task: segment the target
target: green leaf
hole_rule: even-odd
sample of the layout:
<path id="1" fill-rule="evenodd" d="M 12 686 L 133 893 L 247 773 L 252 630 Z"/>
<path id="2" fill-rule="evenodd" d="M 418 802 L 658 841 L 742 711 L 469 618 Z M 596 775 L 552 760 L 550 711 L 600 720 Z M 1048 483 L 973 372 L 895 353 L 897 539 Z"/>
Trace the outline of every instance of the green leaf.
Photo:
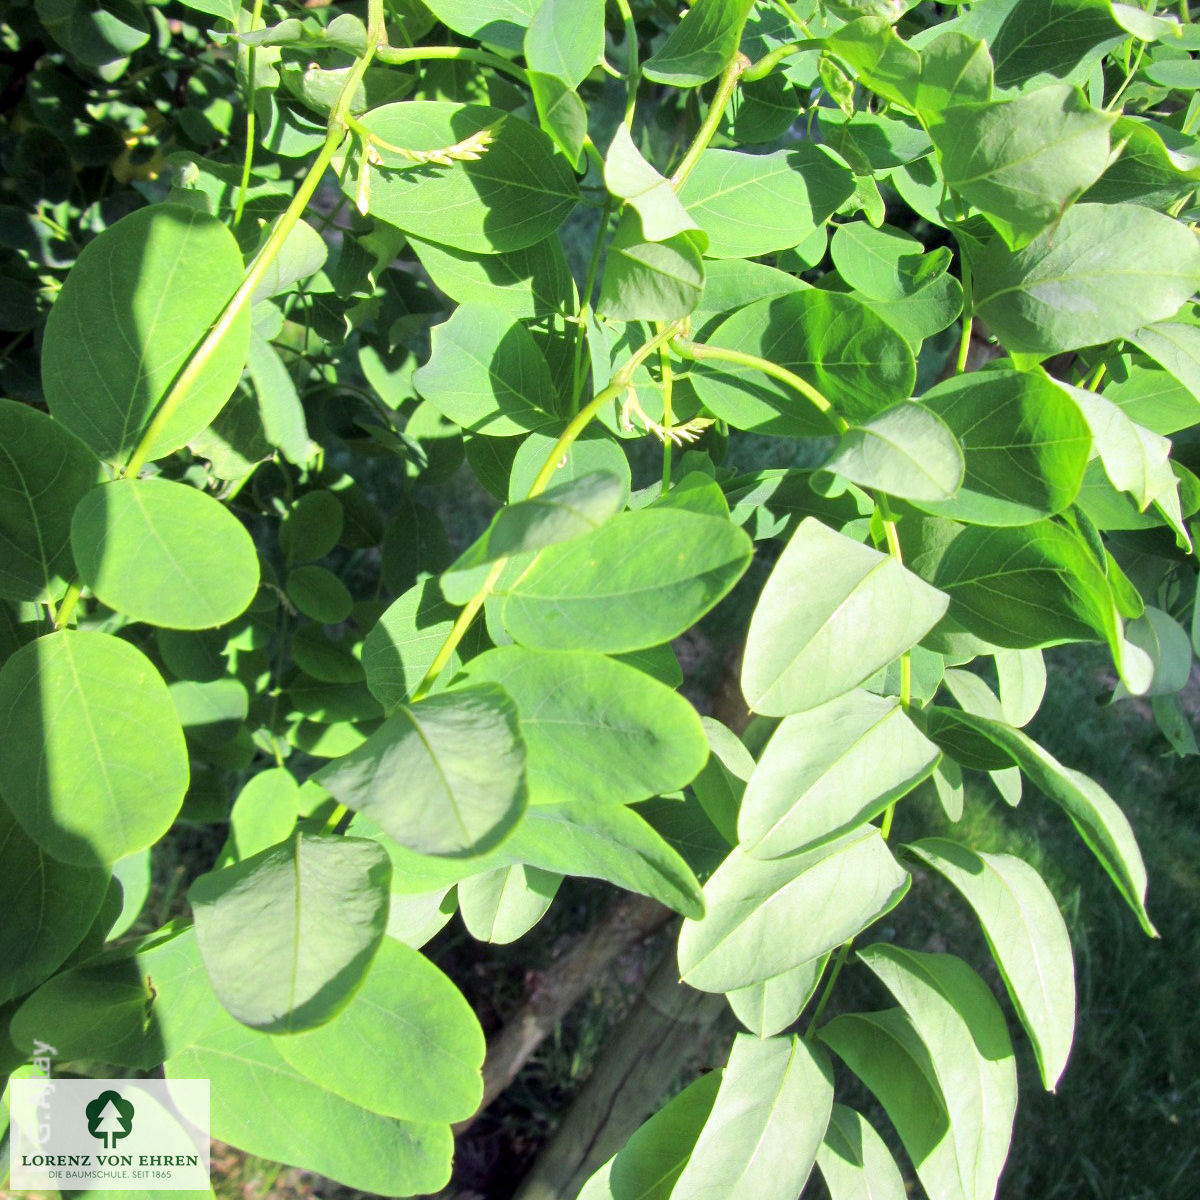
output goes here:
<path id="1" fill-rule="evenodd" d="M 578 87 L 602 58 L 604 51 L 604 5 L 602 0 L 543 0 L 530 22 L 524 38 L 524 52 L 529 70 L 560 78 L 570 88 Z"/>
<path id="2" fill-rule="evenodd" d="M 794 1200 L 803 1189 L 813 1165 L 827 1125 L 833 1101 L 832 1072 L 823 1049 L 797 1037 L 761 1040 L 741 1033 L 734 1039 L 715 1102 L 686 1165 L 671 1193 L 673 1200 Z"/>
<path id="3" fill-rule="evenodd" d="M 1093 109 L 1079 89 L 1067 84 L 1054 84 L 1012 99 L 956 107 L 932 133 L 947 185 L 983 212 L 1013 248 L 1022 246 L 1061 216 L 1064 210 L 1101 176 L 1108 164 L 1110 151 L 1109 131 L 1116 116 Z"/>
<path id="4" fill-rule="evenodd" d="M 101 4 L 90 4 L 77 0 L 36 0 L 35 6 L 38 16 L 56 42 L 87 66 L 101 68 L 127 58 L 150 40 L 150 25 L 143 7 L 131 0 L 106 0 Z"/>
<path id="5" fill-rule="evenodd" d="M 1195 187 L 1200 175 L 1200 156 L 1196 151 L 1195 140 L 1160 122 L 1132 115 L 1118 117 L 1111 131 L 1112 143 L 1121 150 L 1119 155 L 1087 193 L 1084 199 L 1105 203 L 1133 202 L 1163 211 Z M 1140 9 L 1130 9 L 1145 16 Z"/>
<path id="6" fill-rule="evenodd" d="M 673 29 L 665 42 L 642 66 L 642 74 L 652 81 L 681 88 L 696 87 L 719 75 L 736 54 L 742 30 L 752 5 L 751 0 L 697 0 L 696 4 L 686 12 L 682 21 Z"/>
<path id="7" fill-rule="evenodd" d="M 907 1194 L 902 1176 L 887 1146 L 871 1124 L 856 1111 L 835 1103 L 822 1146 L 817 1150 L 816 1162 L 832 1200 L 905 1200 Z"/>
<path id="8" fill-rule="evenodd" d="M 467 930 L 477 939 L 495 944 L 508 944 L 520 938 L 542 918 L 548 910 L 562 881 L 562 875 L 535 867 L 518 864 L 471 877 L 458 884 L 458 904 Z"/>
<path id="9" fill-rule="evenodd" d="M 522 249 L 500 254 L 477 254 L 413 238 L 409 239 L 411 246 L 436 286 L 459 304 L 484 304 L 500 310 L 513 319 L 527 319 L 564 311 L 572 306 L 574 286 L 559 237 L 551 236 Z"/>
<path id="10" fill-rule="evenodd" d="M 47 320 L 42 361 L 42 384 L 51 415 L 107 461 L 122 465 L 140 441 L 152 417 L 185 362 L 242 280 L 243 261 L 234 238 L 219 220 L 190 207 L 164 203 L 136 210 L 104 231 L 85 247 L 67 278 Z M 246 362 L 250 330 L 248 310 L 235 320 L 149 450 L 155 459 L 179 448 L 208 426 L 234 391 Z"/>
<path id="11" fill-rule="evenodd" d="M 82 581 L 103 603 L 132 619 L 174 629 L 201 629 L 225 624 L 242 613 L 253 598 L 259 583 L 259 563 L 254 543 L 237 518 L 215 499 L 191 487 L 160 478 L 140 479 L 125 478 L 97 486 L 79 502 L 71 522 L 72 548 Z"/>
<path id="12" fill-rule="evenodd" d="M 1111 0 L 1019 0 L 1009 10 L 992 41 L 992 55 L 995 62 L 996 83 L 1004 87 L 1021 84 L 1041 73 L 1063 78 L 1085 58 L 1093 59 L 1121 39 L 1121 31 L 1114 20 Z"/>
<path id="13" fill-rule="evenodd" d="M 288 573 L 285 588 L 289 600 L 299 612 L 313 620 L 323 624 L 337 624 L 350 616 L 353 606 L 353 598 L 343 582 L 331 571 L 319 565 L 310 564 L 297 567 Z"/>
<path id="14" fill-rule="evenodd" d="M 413 386 L 448 419 L 473 432 L 503 437 L 539 428 L 553 422 L 554 387 L 546 361 L 529 331 L 500 309 L 485 304 L 461 304 L 447 321 L 431 330 L 432 350 L 429 360 L 413 374 Z"/>
<path id="15" fill-rule="evenodd" d="M 583 148 L 587 138 L 588 115 L 587 108 L 577 92 L 555 76 L 530 70 L 528 76 L 540 125 L 561 149 L 572 166 L 579 171 L 583 165 Z"/>
<path id="16" fill-rule="evenodd" d="M 102 1061 L 149 1071 L 162 1061 L 162 1046 L 158 1031 L 148 1020 L 152 995 L 135 965 L 128 960 L 109 962 L 100 960 L 57 973 L 20 1004 L 10 1026 L 10 1038 L 23 1048 L 45 1038 L 45 1029 L 54 1028 L 54 1051 L 77 1059 L 95 1055 Z"/>
<path id="17" fill-rule="evenodd" d="M 917 402 L 905 402 L 883 412 L 844 433 L 832 456 L 822 464 L 823 468 L 862 486 L 873 488 L 916 502 L 949 500 L 956 494 L 965 477 L 963 451 L 947 424 L 937 415 Z"/>
<path id="18" fill-rule="evenodd" d="M 1015 1061 L 1002 1012 L 987 986 L 964 961 L 951 955 L 920 953 L 893 946 L 876 944 L 859 951 L 858 956 L 895 995 L 927 1049 L 947 1110 L 964 1194 L 974 1200 L 992 1200 L 1008 1152 L 1018 1093 Z"/>
<path id="19" fill-rule="evenodd" d="M 516 707 L 502 689 L 491 683 L 441 694 L 397 710 L 360 747 L 323 768 L 317 779 L 342 805 L 374 818 L 394 840 L 423 854 L 471 857 L 486 853 L 505 838 L 519 819 L 527 803 L 525 748 L 520 736 Z"/>
<path id="20" fill-rule="evenodd" d="M 625 504 L 631 480 L 629 461 L 620 443 L 608 432 L 593 426 L 592 430 L 578 438 L 556 462 L 552 484 L 560 485 L 592 473 L 599 472 L 620 478 L 625 486 Z M 558 435 L 554 432 L 532 434 L 523 439 L 513 459 L 505 495 L 510 504 L 525 499 L 548 457 L 556 446 Z"/>
<path id="21" fill-rule="evenodd" d="M 369 213 L 420 238 L 476 254 L 517 251 L 541 241 L 556 230 L 579 200 L 578 184 L 566 162 L 554 154 L 551 139 L 525 121 L 498 108 L 433 101 L 409 101 L 377 107 L 363 118 L 363 125 L 383 141 L 415 152 L 450 148 L 490 129 L 491 141 L 474 161 L 456 161 L 450 166 L 422 165 L 382 148 L 383 166 L 370 169 Z M 358 168 L 343 176 L 343 189 L 353 198 L 358 186 Z M 471 9 L 484 8 L 472 2 Z"/>
<path id="22" fill-rule="evenodd" d="M 967 713 L 951 713 L 954 722 L 982 735 L 999 748 L 1019 767 L 1032 784 L 1067 813 L 1080 835 L 1107 871 L 1148 935 L 1158 936 L 1145 908 L 1146 872 L 1134 834 L 1124 813 L 1101 786 L 1086 775 L 1063 765 L 1020 730 Z"/>
<path id="23" fill-rule="evenodd" d="M 1066 1066 L 1075 1027 L 1075 982 L 1070 937 L 1058 906 L 1040 874 L 1023 860 L 1010 855 L 976 851 L 945 839 L 929 838 L 906 848 L 952 883 L 975 911 L 1015 1008 L 1033 1044 L 1044 1086 L 1053 1091 Z"/>
<path id="24" fill-rule="evenodd" d="M 713 1071 L 698 1078 L 643 1124 L 631 1135 L 623 1148 L 588 1179 L 576 1200 L 668 1200 L 713 1107 L 722 1073 Z"/>
<path id="25" fill-rule="evenodd" d="M 0 494 L 5 498 L 0 514 L 0 596 L 15 600 L 50 602 L 59 596 L 75 572 L 69 542 L 70 516 L 79 500 L 100 480 L 100 464 L 85 444 L 45 414 L 26 405 L 0 399 Z"/>
<path id="26" fill-rule="evenodd" d="M 739 737 L 724 725 L 710 717 L 701 717 L 701 722 L 710 750 L 707 764 L 692 782 L 692 791 L 712 823 L 731 847 L 737 843 L 737 819 L 746 784 L 755 768 L 755 760 Z"/>
<path id="27" fill-rule="evenodd" d="M 955 106 L 991 100 L 993 85 L 993 64 L 986 42 L 952 30 L 940 33 L 921 48 L 921 74 L 915 97 L 914 107 L 930 130 L 945 120 L 947 110 Z"/>
<path id="28" fill-rule="evenodd" d="M 742 1023 L 759 1037 L 770 1037 L 793 1024 L 814 994 L 830 957 L 826 954 L 762 982 L 727 992 L 726 997 L 734 1013 Z"/>
<path id="29" fill-rule="evenodd" d="M 1164 514 L 1187 546 L 1191 544 L 1179 510 L 1179 482 L 1172 469 L 1169 458 L 1171 441 L 1132 421 L 1118 405 L 1100 395 L 1062 384 L 1087 421 L 1105 473 L 1114 487 L 1129 494 L 1142 512 L 1153 503 L 1159 504 Z"/>
<path id="30" fill-rule="evenodd" d="M 706 913 L 702 920 L 686 920 L 679 938 L 679 965 L 682 979 L 699 990 L 719 992 L 746 987 L 789 971 L 841 945 L 897 905 L 909 887 L 909 875 L 897 864 L 874 826 L 864 827 L 811 850 L 767 861 L 755 859 L 735 848 L 704 887 Z"/>
<path id="31" fill-rule="evenodd" d="M 530 804 L 554 804 L 570 798 L 612 804 L 626 804 L 678 790 L 690 782 L 703 767 L 709 751 L 699 719 L 691 705 L 671 689 L 635 668 L 588 651 L 541 651 L 506 645 L 489 651 L 467 663 L 463 676 L 468 682 L 498 684 L 516 702 L 526 753 Z"/>
<path id="32" fill-rule="evenodd" d="M 886 225 L 878 229 L 863 221 L 855 221 L 839 226 L 829 245 L 835 266 L 843 279 L 866 299 L 869 307 L 902 334 L 917 351 L 923 340 L 949 326 L 962 309 L 962 287 L 948 271 L 952 256 L 946 247 L 928 254 L 920 242 L 909 235 Z"/>
<path id="33" fill-rule="evenodd" d="M 925 584 L 893 558 L 862 545 L 808 517 L 799 526 L 770 575 L 751 619 L 742 671 L 742 690 L 752 710 L 770 716 L 805 711 L 851 690 L 918 642 L 946 611 L 948 597 Z M 860 639 L 863 627 L 872 630 L 869 644 Z M 854 656 L 842 651 L 847 644 L 857 647 Z"/>
<path id="34" fill-rule="evenodd" d="M 395 1195 L 434 1192 L 449 1180 L 453 1143 L 449 1127 L 430 1122 L 411 1122 L 388 1117 L 351 1103 L 291 1066 L 280 1054 L 281 1039 L 241 1026 L 223 1013 L 212 998 L 201 971 L 178 994 L 176 1019 L 187 1016 L 187 1035 L 182 1046 L 171 1050 L 164 1066 L 167 1078 L 208 1078 L 212 1085 L 211 1133 L 269 1161 L 285 1161 L 332 1178 L 354 1189 Z M 175 990 L 165 985 L 157 1008 L 165 1018 L 172 1008 L 166 1002 Z M 191 937 L 187 932 L 174 940 L 173 946 Z"/>
<path id="35" fill-rule="evenodd" d="M 609 244 L 597 307 L 598 312 L 611 319 L 670 321 L 686 316 L 696 307 L 703 290 L 704 268 L 698 237 L 695 233 L 680 233 L 662 241 L 648 240 L 642 229 L 641 219 L 635 211 L 626 210 Z"/>
<path id="36" fill-rule="evenodd" d="M 873 1013 L 839 1015 L 820 1029 L 820 1036 L 876 1096 L 894 1126 L 927 1194 L 951 1200 L 976 1200 L 963 1176 L 967 1164 L 960 1165 L 945 1101 L 939 1089 L 930 1055 L 908 1017 L 899 1007 Z"/>
<path id="37" fill-rule="evenodd" d="M 314 275 L 324 266 L 328 255 L 328 247 L 319 233 L 303 220 L 298 220 L 289 232 L 282 247 L 269 266 L 251 296 L 251 304 L 288 291 L 297 283 Z M 260 251 L 271 231 L 264 229 L 256 253 Z"/>
<path id="38" fill-rule="evenodd" d="M 1192 648 L 1188 632 L 1167 613 L 1155 607 L 1147 605 L 1142 616 L 1129 622 L 1126 628 L 1126 640 L 1147 656 L 1150 665 L 1149 678 L 1139 680 L 1136 694 L 1125 681 L 1119 682 L 1113 699 L 1121 699 L 1133 694 L 1146 697 L 1160 697 L 1182 692 L 1189 680 L 1192 666 Z"/>
<path id="39" fill-rule="evenodd" d="M 1044 356 L 1131 335 L 1143 325 L 1172 317 L 1200 286 L 1200 244 L 1188 228 L 1166 216 L 1136 205 L 1075 204 L 1057 225 L 1014 254 L 998 237 L 986 248 L 975 266 L 975 313 L 1011 352 Z"/>
<path id="40" fill-rule="evenodd" d="M 298 1032 L 324 1023 L 341 1011 L 358 988 L 379 946 L 387 919 L 390 867 L 383 849 L 369 840 L 299 832 L 288 841 L 230 866 L 199 876 L 187 891 L 195 920 L 197 939 L 211 983 L 223 1007 L 241 1023 L 268 1032 Z"/>
<path id="41" fill-rule="evenodd" d="M 1183 321 L 1161 321 L 1133 332 L 1129 339 L 1191 393 L 1191 402 L 1174 407 L 1158 403 L 1149 408 L 1144 418 L 1139 411 L 1129 415 L 1143 424 L 1151 425 L 1150 412 L 1160 421 L 1167 417 L 1167 425 L 1155 424 L 1151 426 L 1158 434 L 1170 433 L 1198 421 L 1200 413 L 1194 402 L 1200 399 L 1200 328 Z"/>
<path id="42" fill-rule="evenodd" d="M 922 404 L 942 419 L 961 444 L 965 462 L 965 478 L 957 495 L 943 501 L 915 500 L 922 510 L 960 521 L 990 525 L 1024 525 L 1065 510 L 1077 496 L 1093 442 L 1086 419 L 1060 386 L 1041 373 L 1000 368 L 953 377 L 934 387 L 922 397 Z"/>
<path id="43" fill-rule="evenodd" d="M 453 604 L 465 604 L 482 584 L 489 565 L 500 559 L 529 553 L 551 545 L 564 543 L 599 528 L 623 508 L 627 497 L 627 481 L 601 471 L 589 473 L 550 488 L 536 497 L 510 504 L 499 510 L 484 533 L 442 574 L 442 591 Z"/>
<path id="44" fill-rule="evenodd" d="M 1046 669 L 1042 653 L 1036 649 L 1021 650 L 1003 650 L 996 653 L 995 658 L 998 680 L 999 697 L 1005 721 L 1016 727 L 1023 727 L 1036 715 L 1045 693 L 1046 685 Z"/>
<path id="45" fill-rule="evenodd" d="M 855 298 L 813 288 L 777 298 L 768 298 L 742 308 L 716 328 L 705 340 L 715 345 L 756 355 L 794 372 L 822 393 L 842 416 L 851 421 L 863 420 L 911 396 L 915 383 L 915 366 L 911 350 L 900 334 Z M 701 401 L 714 415 L 745 431 L 796 437 L 823 436 L 832 432 L 828 419 L 790 387 L 749 368 L 723 363 L 696 363 L 690 375 Z"/>
<path id="46" fill-rule="evenodd" d="M 344 522 L 344 511 L 335 494 L 330 491 L 318 490 L 303 494 L 286 514 L 280 529 L 280 545 L 290 563 L 314 562 L 328 554 L 337 544 L 341 536 Z"/>
<path id="47" fill-rule="evenodd" d="M 684 915 L 698 916 L 703 913 L 703 897 L 698 883 L 688 865 L 639 813 L 630 807 L 595 802 L 566 801 L 561 804 L 531 807 L 510 836 L 494 851 L 475 859 L 438 858 L 419 854 L 387 839 L 384 844 L 392 861 L 394 874 L 405 881 L 406 892 L 432 891 L 497 868 L 524 864 L 557 874 L 602 879 L 633 892 L 650 896 Z M 364 829 L 372 837 L 370 822 L 356 816 L 352 830 Z"/>
<path id="48" fill-rule="evenodd" d="M 12 653 L 0 671 L 0 792 L 16 819 L 41 848 L 60 861 L 83 866 L 112 863 L 158 841 L 165 834 L 181 805 L 189 777 L 183 734 L 165 685 L 149 660 L 129 643 L 103 633 L 61 631 L 41 637 Z"/>
<path id="49" fill-rule="evenodd" d="M 0 910 L 6 914 L 0 929 L 0 960 L 6 964 L 0 982 L 0 1004 L 37 987 L 63 963 L 87 933 L 100 910 L 111 878 L 106 870 L 63 864 L 44 852 L 23 830 L 5 806 L 0 805 Z"/>
<path id="50" fill-rule="evenodd" d="M 385 610 L 364 641 L 362 662 L 368 688 L 387 710 L 408 699 L 429 668 L 452 628 L 457 610 L 441 598 L 436 579 L 426 578 L 409 590 Z M 455 654 L 447 665 L 453 670 L 459 663 Z"/>
<path id="51" fill-rule="evenodd" d="M 661 175 L 641 154 L 624 124 L 619 124 L 605 157 L 604 172 L 605 185 L 611 194 L 627 202 L 637 213 L 641 220 L 643 237 L 650 242 L 665 241 L 679 234 L 700 228 L 685 209 L 671 182 Z"/>
<path id="52" fill-rule="evenodd" d="M 234 861 L 244 860 L 285 840 L 292 832 L 299 810 L 299 787 L 292 775 L 284 768 L 276 767 L 259 772 L 248 781 L 235 799 L 230 815 L 230 832 L 226 850 Z"/>
<path id="53" fill-rule="evenodd" d="M 706 150 L 680 188 L 678 197 L 690 218 L 708 235 L 706 256 L 719 259 L 756 257 L 797 246 L 827 221 L 854 192 L 852 171 L 815 143 L 805 142 L 796 148 L 759 156 L 728 150 Z"/>
<path id="54" fill-rule="evenodd" d="M 684 632 L 729 592 L 748 566 L 753 546 L 745 533 L 723 519 L 680 510 L 648 509 L 619 515 L 594 532 L 542 552 L 531 569 L 510 587 L 503 609 L 504 625 L 515 641 L 536 649 L 589 649 L 614 654 L 657 646 Z"/>
<path id="55" fill-rule="evenodd" d="M 528 26 L 541 5 L 543 0 L 435 0 L 432 4 L 425 5 L 434 15 L 451 29 L 469 38 L 476 39 L 513 51 L 521 51 Z"/>
<path id="56" fill-rule="evenodd" d="M 828 51 L 844 61 L 856 72 L 861 83 L 893 103 L 912 108 L 916 97 L 922 64 L 919 53 L 899 37 L 892 25 L 898 14 L 898 7 L 892 4 L 878 4 L 873 1 L 867 4 L 856 2 L 842 3 L 843 15 L 854 19 L 832 33 L 826 40 Z M 881 7 L 886 11 L 881 14 L 873 10 Z"/>
<path id="57" fill-rule="evenodd" d="M 941 752 L 917 730 L 895 698 L 877 696 L 857 689 L 802 714 L 786 717 L 771 737 L 749 781 L 738 818 L 739 841 L 746 852 L 756 858 L 772 858 L 806 848 L 852 830 L 873 818 L 928 776 Z"/>
<path id="58" fill-rule="evenodd" d="M 964 628 L 998 646 L 1012 648 L 1042 647 L 1069 641 L 1108 640 L 1116 661 L 1120 662 L 1120 623 L 1107 578 L 1089 548 L 1075 533 L 1049 520 L 1008 528 L 966 527 L 954 538 L 932 574 L 931 583 L 950 597 L 950 616 Z"/>
<path id="59" fill-rule="evenodd" d="M 679 854 L 633 809 L 623 806 L 572 799 L 559 804 L 531 808 L 505 847 L 509 859 L 563 875 L 575 875 L 603 879 L 625 889 L 652 897 L 685 916 L 698 917 L 704 910 L 703 896 L 694 875 Z"/>
<path id="60" fill-rule="evenodd" d="M 314 1029 L 274 1039 L 274 1045 L 287 1063 L 323 1088 L 371 1112 L 411 1121 L 435 1122 L 464 1120 L 475 1112 L 482 1097 L 483 1033 L 471 1008 L 452 981 L 420 953 L 389 937 L 384 937 L 362 985 L 346 1006 L 331 1020 Z M 371 1047 L 370 1054 L 346 1053 L 353 1046 Z"/>

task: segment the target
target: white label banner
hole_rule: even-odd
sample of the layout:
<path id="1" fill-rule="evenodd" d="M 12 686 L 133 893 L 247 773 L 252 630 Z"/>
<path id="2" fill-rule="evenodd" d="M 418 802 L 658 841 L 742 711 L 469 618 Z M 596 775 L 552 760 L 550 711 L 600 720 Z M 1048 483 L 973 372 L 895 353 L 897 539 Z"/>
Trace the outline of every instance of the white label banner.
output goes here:
<path id="1" fill-rule="evenodd" d="M 32 1078 L 10 1080 L 11 1182 L 12 1190 L 75 1189 L 138 1191 L 209 1189 L 209 1080 Z"/>

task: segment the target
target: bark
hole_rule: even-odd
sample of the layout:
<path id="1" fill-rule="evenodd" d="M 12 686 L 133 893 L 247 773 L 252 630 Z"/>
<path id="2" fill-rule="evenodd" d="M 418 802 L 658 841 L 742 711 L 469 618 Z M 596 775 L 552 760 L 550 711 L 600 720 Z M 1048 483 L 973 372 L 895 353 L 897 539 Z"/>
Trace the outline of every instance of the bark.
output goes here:
<path id="1" fill-rule="evenodd" d="M 646 897 L 624 893 L 609 909 L 599 923 L 582 935 L 559 960 L 539 974 L 527 1000 L 489 1043 L 483 1071 L 485 1093 L 478 1113 L 455 1128 L 460 1133 L 507 1087 L 553 1029 L 624 951 L 666 925 L 674 915 L 664 905 Z"/>
<path id="2" fill-rule="evenodd" d="M 648 982 L 634 1010 L 613 1033 L 594 1070 L 518 1190 L 515 1200 L 573 1200 L 588 1178 L 626 1143 L 627 1139 L 656 1108 L 671 1085 L 685 1075 L 690 1079 L 712 1054 L 720 1019 L 728 1012 L 724 996 L 700 993 L 679 983 L 673 942 Z"/>

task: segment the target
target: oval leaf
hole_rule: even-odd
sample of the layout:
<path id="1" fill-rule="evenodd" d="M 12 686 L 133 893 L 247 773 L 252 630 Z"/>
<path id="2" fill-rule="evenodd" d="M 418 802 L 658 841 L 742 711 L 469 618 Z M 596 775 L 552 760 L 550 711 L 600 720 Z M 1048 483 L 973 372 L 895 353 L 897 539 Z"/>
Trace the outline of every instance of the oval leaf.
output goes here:
<path id="1" fill-rule="evenodd" d="M 185 485 L 161 479 L 122 479 L 94 488 L 77 506 L 71 525 L 72 545 L 82 580 L 104 604 L 133 619 L 168 628 L 199 629 L 223 625 L 242 613 L 253 598 L 259 583 L 258 555 L 249 534 L 233 514 L 212 497 Z"/>
<path id="2" fill-rule="evenodd" d="M 802 1190 L 813 1165 L 827 1125 L 833 1101 L 832 1071 L 822 1048 L 796 1037 L 760 1039 L 740 1033 L 734 1040 L 715 1103 L 682 1174 L 671 1193 L 672 1200 L 794 1200 Z"/>
<path id="3" fill-rule="evenodd" d="M 0 792 L 20 824 L 45 851 L 61 861 L 85 866 L 114 862 L 161 839 L 179 811 L 190 776 L 183 734 L 166 686 L 149 660 L 129 643 L 103 633 L 62 631 L 39 638 L 11 655 L 0 672 Z"/>
<path id="4" fill-rule="evenodd" d="M 720 992 L 745 987 L 788 971 L 823 954 L 850 939 L 897 904 L 909 887 L 909 876 L 892 857 L 875 826 L 867 826 L 817 848 L 783 858 L 760 861 L 735 848 L 704 887 L 706 917 L 685 922 L 679 938 L 679 967 L 683 980 L 699 990 Z"/>
<path id="5" fill-rule="evenodd" d="M 659 508 L 621 514 L 595 532 L 543 552 L 531 569 L 512 585 L 503 608 L 503 622 L 516 642 L 540 649 L 586 649 L 617 653 L 658 646 L 685 631 L 727 594 L 748 566 L 753 548 L 749 536 L 725 519 L 684 511 Z"/>
<path id="6" fill-rule="evenodd" d="M 197 938 L 212 985 L 224 1008 L 241 1023 L 269 1032 L 297 1032 L 324 1023 L 341 1010 L 360 985 L 381 941 L 387 919 L 390 865 L 382 848 L 369 840 L 299 833 L 284 844 L 271 848 L 231 866 L 198 877 L 187 892 L 195 918 Z"/>
<path id="7" fill-rule="evenodd" d="M 68 276 L 47 321 L 42 366 L 43 389 L 52 415 L 107 461 L 122 465 L 141 439 L 150 420 L 183 365 L 241 282 L 244 264 L 235 239 L 219 220 L 190 206 L 163 203 L 138 210 L 118 221 L 85 247 Z M 244 311 L 233 323 L 150 449 L 152 458 L 159 458 L 182 446 L 208 426 L 234 391 L 246 362 L 250 331 L 249 311 Z"/>
<path id="8" fill-rule="evenodd" d="M 870 820 L 927 776 L 941 754 L 937 747 L 920 733 L 896 700 L 856 690 L 802 714 L 786 717 L 769 741 L 747 785 L 738 820 L 739 839 L 744 850 L 756 858 L 778 857 L 847 831 Z"/>
<path id="9" fill-rule="evenodd" d="M 500 686 L 485 684 L 435 696 L 394 712 L 363 744 L 320 771 L 317 780 L 344 806 L 373 818 L 394 840 L 423 854 L 469 857 L 483 854 L 501 842 L 517 822 L 527 803 L 526 754 L 519 730 L 516 707 Z"/>
<path id="10" fill-rule="evenodd" d="M 944 614 L 949 600 L 889 556 L 862 545 L 808 517 L 798 527 L 768 579 L 750 622 L 742 673 L 742 690 L 752 710 L 765 715 L 785 715 L 809 709 L 852 689 L 914 645 Z M 862 641 L 861 630 L 871 629 L 871 641 Z"/>
<path id="11" fill-rule="evenodd" d="M 1053 1091 L 1066 1065 L 1075 1028 L 1075 981 L 1070 937 L 1059 907 L 1036 869 L 1015 856 L 975 851 L 946 839 L 929 838 L 906 847 L 951 882 L 976 912 L 1016 1010 L 1032 1042 L 1045 1088 Z"/>
<path id="12" fill-rule="evenodd" d="M 77 503 L 99 481 L 100 463 L 85 444 L 45 414 L 26 405 L 0 399 L 0 493 L 5 499 L 0 515 L 0 595 L 15 600 L 47 602 L 59 595 L 75 571 L 69 541 L 71 515 Z"/>
<path id="13" fill-rule="evenodd" d="M 565 160 L 554 154 L 551 140 L 527 122 L 499 108 L 434 101 L 410 101 L 380 106 L 364 116 L 361 123 L 385 143 L 415 152 L 444 151 L 463 144 L 479 144 L 474 157 L 441 165 L 382 150 L 383 164 L 379 169 L 359 165 L 344 175 L 343 187 L 353 198 L 359 185 L 359 171 L 368 170 L 370 179 L 367 206 L 370 214 L 426 240 L 474 253 L 505 252 L 527 248 L 554 232 L 579 200 L 579 189 Z M 482 130 L 490 135 L 479 145 Z"/>
<path id="14" fill-rule="evenodd" d="M 709 751 L 700 720 L 691 705 L 676 692 L 632 666 L 586 651 L 548 652 L 509 646 L 494 649 L 470 661 L 463 674 L 469 683 L 497 683 L 517 704 L 526 751 L 529 794 L 531 804 L 551 804 L 574 798 L 612 804 L 632 803 L 682 788 L 702 770 Z"/>
<path id="15" fill-rule="evenodd" d="M 475 1113 L 484 1092 L 481 1074 L 485 1043 L 478 1020 L 457 987 L 423 955 L 388 936 L 381 943 L 362 987 L 336 1017 L 315 1029 L 274 1040 L 282 1057 L 310 1080 L 360 1107 L 390 1117 L 426 1122 L 463 1120 Z M 371 1046 L 370 1055 L 346 1054 L 351 1045 Z"/>

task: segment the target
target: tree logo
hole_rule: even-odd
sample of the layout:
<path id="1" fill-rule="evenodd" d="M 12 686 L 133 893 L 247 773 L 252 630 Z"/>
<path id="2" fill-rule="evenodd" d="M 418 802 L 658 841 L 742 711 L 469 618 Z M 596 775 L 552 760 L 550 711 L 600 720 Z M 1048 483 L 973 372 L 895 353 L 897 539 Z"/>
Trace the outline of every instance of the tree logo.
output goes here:
<path id="1" fill-rule="evenodd" d="M 135 1109 L 133 1104 L 114 1090 L 106 1090 L 85 1106 L 89 1133 L 94 1137 L 102 1140 L 106 1149 L 112 1150 L 117 1140 L 128 1136 L 131 1132 Z"/>

